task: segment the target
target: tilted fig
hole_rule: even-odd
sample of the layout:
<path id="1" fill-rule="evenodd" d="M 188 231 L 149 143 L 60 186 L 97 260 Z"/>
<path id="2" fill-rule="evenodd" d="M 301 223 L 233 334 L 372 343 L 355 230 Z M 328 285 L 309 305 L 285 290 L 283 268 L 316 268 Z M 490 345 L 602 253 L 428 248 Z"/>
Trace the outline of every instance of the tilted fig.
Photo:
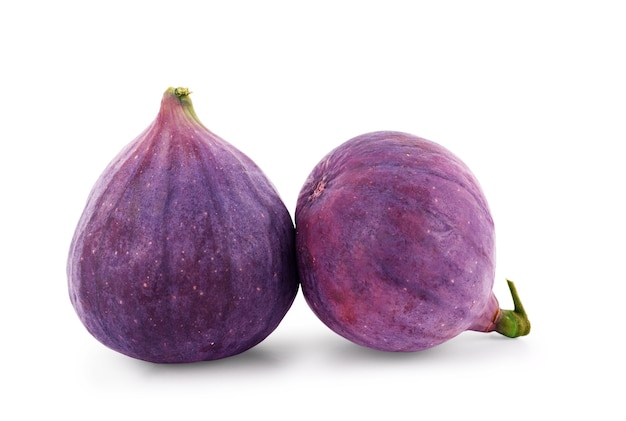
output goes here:
<path id="1" fill-rule="evenodd" d="M 187 89 L 170 87 L 164 94 L 159 112 L 154 122 L 114 158 L 94 186 L 74 234 L 67 264 L 69 295 L 76 312 L 90 333 L 108 347 L 131 357 L 156 363 L 177 363 L 219 359 L 240 353 L 260 343 L 277 327 L 292 304 L 298 289 L 294 250 L 294 227 L 290 216 L 274 187 L 253 161 L 234 147 L 205 128 L 196 116 Z"/>
<path id="2" fill-rule="evenodd" d="M 509 283 L 515 306 L 515 310 L 501 310 L 492 290 L 495 271 L 494 226 L 487 202 L 477 180 L 465 164 L 448 150 L 430 141 L 400 132 L 373 132 L 351 139 L 330 152 L 312 171 L 301 190 L 296 207 L 296 241 L 298 264 L 304 297 L 315 314 L 334 332 L 360 345 L 386 351 L 418 351 L 438 345 L 467 330 L 494 331 L 513 337 L 529 334 L 530 325 L 513 284 Z"/>

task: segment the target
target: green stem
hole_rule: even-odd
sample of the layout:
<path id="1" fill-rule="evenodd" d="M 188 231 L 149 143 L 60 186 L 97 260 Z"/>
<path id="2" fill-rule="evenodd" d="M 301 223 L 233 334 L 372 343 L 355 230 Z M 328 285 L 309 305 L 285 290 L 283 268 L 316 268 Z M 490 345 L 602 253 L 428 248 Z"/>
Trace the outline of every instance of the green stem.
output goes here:
<path id="1" fill-rule="evenodd" d="M 530 331 L 530 322 L 524 309 L 514 284 L 513 282 L 507 279 L 507 281 L 512 297 L 514 304 L 514 310 L 501 310 L 501 315 L 495 325 L 495 330 L 503 335 L 513 338 L 527 335 Z"/>
<path id="2" fill-rule="evenodd" d="M 176 97 L 181 105 L 183 110 L 186 114 L 189 117 L 199 124 L 204 127 L 204 126 L 198 117 L 193 106 L 190 96 L 191 92 L 188 88 L 180 87 L 175 88 L 171 87 L 166 90 L 167 93 Z"/>
<path id="3" fill-rule="evenodd" d="M 181 97 L 187 96 L 192 93 L 191 92 L 188 88 L 177 87 L 179 88 L 175 88 L 174 91 L 173 91 L 176 96 L 180 98 Z"/>

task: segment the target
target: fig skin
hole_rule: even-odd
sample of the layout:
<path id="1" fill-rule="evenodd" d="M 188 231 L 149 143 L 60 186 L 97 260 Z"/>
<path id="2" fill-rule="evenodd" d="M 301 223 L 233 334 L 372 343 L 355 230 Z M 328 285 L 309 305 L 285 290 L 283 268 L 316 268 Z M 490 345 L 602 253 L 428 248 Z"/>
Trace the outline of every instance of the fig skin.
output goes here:
<path id="1" fill-rule="evenodd" d="M 114 158 L 93 187 L 71 243 L 67 266 L 70 299 L 80 319 L 91 334 L 109 348 L 134 358 L 156 363 L 184 363 L 224 358 L 246 351 L 264 340 L 279 324 L 292 304 L 299 286 L 295 258 L 295 230 L 291 217 L 273 185 L 255 163 L 236 148 L 205 128 L 195 115 L 187 88 L 169 88 L 164 94 L 159 112 L 153 123 Z"/>
<path id="2" fill-rule="evenodd" d="M 492 290 L 495 272 L 495 238 L 494 225 L 485 196 L 478 182 L 467 166 L 447 149 L 433 142 L 402 132 L 372 132 L 353 138 L 333 150 L 316 165 L 302 187 L 296 206 L 296 244 L 299 273 L 304 297 L 316 316 L 336 333 L 357 344 L 382 351 L 419 351 L 438 345 L 467 330 L 487 332 L 495 330 L 512 338 L 529 333 L 530 324 L 510 282 L 517 310 L 501 310 Z"/>

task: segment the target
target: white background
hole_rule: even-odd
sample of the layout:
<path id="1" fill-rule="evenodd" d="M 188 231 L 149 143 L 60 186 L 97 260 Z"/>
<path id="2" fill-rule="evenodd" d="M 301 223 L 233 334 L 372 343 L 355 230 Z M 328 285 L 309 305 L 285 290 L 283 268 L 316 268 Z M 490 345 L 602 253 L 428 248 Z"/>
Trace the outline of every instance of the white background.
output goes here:
<path id="1" fill-rule="evenodd" d="M 2 95 L 0 102 L 0 260 L 2 271 L 0 295 L 2 419 L 254 419 L 425 419 L 482 418 L 518 420 L 578 417 L 608 420 L 623 417 L 624 352 L 621 337 L 624 330 L 625 178 L 623 145 L 626 138 L 626 14 L 619 2 L 487 1 L 448 2 L 352 1 L 95 1 L 5 1 L 0 8 L 0 44 Z M 154 120 L 166 87 L 189 86 L 197 114 L 206 126 L 253 158 L 273 181 L 292 214 L 301 184 L 321 156 L 351 137 L 374 130 L 401 130 L 433 140 L 452 150 L 468 164 L 483 185 L 497 229 L 498 265 L 494 290 L 503 308 L 512 308 L 504 277 L 514 279 L 534 328 L 529 336 L 512 340 L 496 334 L 465 333 L 436 348 L 412 354 L 382 353 L 355 346 L 328 330 L 307 307 L 301 293 L 278 329 L 260 345 L 238 356 L 214 362 L 169 366 L 136 361 L 108 350 L 89 335 L 76 316 L 67 295 L 65 264 L 69 243 L 91 186 L 112 157 Z"/>

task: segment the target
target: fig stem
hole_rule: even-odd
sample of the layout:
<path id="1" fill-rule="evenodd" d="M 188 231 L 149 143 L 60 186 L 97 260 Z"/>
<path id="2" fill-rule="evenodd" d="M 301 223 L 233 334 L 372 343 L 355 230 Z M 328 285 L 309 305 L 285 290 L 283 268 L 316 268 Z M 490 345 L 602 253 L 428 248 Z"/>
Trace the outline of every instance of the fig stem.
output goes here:
<path id="1" fill-rule="evenodd" d="M 197 123 L 206 128 L 202 123 L 198 117 L 193 106 L 190 96 L 192 92 L 189 88 L 179 87 L 175 88 L 171 87 L 167 89 L 166 94 L 173 95 L 179 102 L 187 116 L 194 120 Z"/>
<path id="2" fill-rule="evenodd" d="M 174 89 L 174 94 L 178 97 L 187 96 L 192 93 L 191 92 L 188 88 L 186 88 L 179 87 Z"/>
<path id="3" fill-rule="evenodd" d="M 513 282 L 507 279 L 507 281 L 512 297 L 514 305 L 514 310 L 501 310 L 501 314 L 495 325 L 495 331 L 507 337 L 513 338 L 529 334 L 531 325 L 520 299 L 515 286 Z"/>

